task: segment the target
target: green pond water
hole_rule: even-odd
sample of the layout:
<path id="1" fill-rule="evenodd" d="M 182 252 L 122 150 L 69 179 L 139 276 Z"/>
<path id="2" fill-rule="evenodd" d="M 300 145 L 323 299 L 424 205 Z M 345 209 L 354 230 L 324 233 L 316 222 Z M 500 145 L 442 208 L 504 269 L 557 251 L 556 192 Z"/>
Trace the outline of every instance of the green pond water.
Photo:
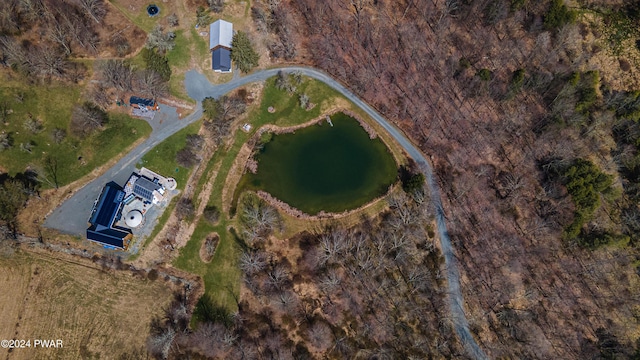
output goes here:
<path id="1" fill-rule="evenodd" d="M 333 127 L 324 121 L 319 125 L 314 125 L 298 130 L 294 133 L 275 135 L 256 156 L 258 163 L 257 174 L 246 173 L 238 189 L 260 189 L 304 212 L 313 215 L 322 210 L 329 212 L 339 212 L 356 208 L 386 193 L 390 185 L 395 182 L 397 175 L 397 166 L 392 155 L 384 143 L 379 138 L 371 140 L 366 132 L 356 120 L 344 114 L 340 113 L 331 116 Z"/>

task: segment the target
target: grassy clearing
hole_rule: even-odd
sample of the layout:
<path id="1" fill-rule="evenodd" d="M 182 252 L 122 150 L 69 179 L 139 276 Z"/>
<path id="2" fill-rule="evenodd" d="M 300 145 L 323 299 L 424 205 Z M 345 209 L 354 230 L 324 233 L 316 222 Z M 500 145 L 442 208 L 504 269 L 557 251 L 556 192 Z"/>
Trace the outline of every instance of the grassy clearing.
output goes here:
<path id="1" fill-rule="evenodd" d="M 202 122 L 198 121 L 190 125 L 169 137 L 163 142 L 152 149 L 144 155 L 138 165 L 146 167 L 156 172 L 176 179 L 178 189 L 184 189 L 190 170 L 181 166 L 176 163 L 176 156 L 177 152 L 184 148 L 186 144 L 186 137 L 190 134 L 197 134 Z"/>
<path id="2" fill-rule="evenodd" d="M 195 50 L 199 60 L 203 60 L 209 56 L 209 44 L 205 38 L 201 37 L 193 27 L 191 29 L 191 36 L 195 45 Z"/>
<path id="3" fill-rule="evenodd" d="M 201 220 L 195 230 L 190 241 L 180 251 L 180 255 L 174 262 L 174 266 L 200 275 L 204 280 L 206 292 L 211 295 L 214 301 L 218 304 L 225 307 L 231 311 L 237 310 L 236 298 L 239 293 L 240 287 L 241 273 L 237 263 L 240 251 L 232 235 L 227 232 L 226 228 L 227 222 L 222 220 L 217 226 L 211 226 L 208 222 Z M 203 240 L 212 232 L 223 233 L 227 235 L 220 239 L 213 258 L 209 264 L 202 262 L 199 253 Z"/>
<path id="4" fill-rule="evenodd" d="M 163 18 L 171 13 L 169 8 L 161 2 L 152 2 L 159 7 L 160 11 L 159 15 L 151 18 L 147 13 L 146 9 L 148 4 L 138 1 L 136 5 L 132 5 L 129 1 L 119 0 L 109 0 L 109 2 L 115 6 L 119 10 L 134 24 L 146 32 L 150 32 L 159 22 Z"/>
<path id="5" fill-rule="evenodd" d="M 175 33 L 175 46 L 172 50 L 168 52 L 167 57 L 169 64 L 173 67 L 179 67 L 177 68 L 188 66 L 190 59 L 191 54 L 190 51 L 191 46 L 191 42 L 189 38 L 190 34 L 183 31 L 185 30 L 176 30 Z"/>
<path id="6" fill-rule="evenodd" d="M 125 272 L 113 273 L 101 271 L 98 267 L 86 260 L 53 257 L 47 254 L 38 254 L 18 251 L 10 255 L 4 246 L 0 258 L 0 287 L 5 290 L 0 294 L 0 339 L 27 339 L 63 339 L 63 349 L 40 349 L 28 348 L 15 350 L 9 355 L 5 349 L 0 349 L 0 357 L 15 359 L 39 359 L 43 358 L 70 359 L 142 358 L 145 354 L 144 345 L 152 317 L 162 313 L 162 308 L 167 305 L 172 296 L 171 290 L 160 280 L 152 281 L 136 278 Z"/>
<path id="7" fill-rule="evenodd" d="M 15 81 L 6 81 L 0 89 L 0 103 L 6 103 L 11 112 L 4 124 L 0 124 L 0 131 L 9 133 L 14 147 L 0 152 L 0 163 L 4 169 L 11 174 L 24 171 L 28 167 L 34 168 L 44 175 L 43 166 L 44 160 L 48 155 L 57 161 L 59 185 L 64 185 L 80 178 L 121 153 L 137 140 L 150 134 L 151 128 L 145 121 L 132 118 L 124 114 L 109 114 L 109 122 L 104 130 L 84 138 L 79 138 L 70 134 L 69 126 L 72 109 L 81 99 L 82 86 L 55 83 L 50 85 L 36 86 L 28 86 Z M 25 122 L 30 116 L 42 122 L 42 129 L 35 134 L 23 126 Z M 64 129 L 67 133 L 66 137 L 59 145 L 54 142 L 52 132 L 57 128 Z M 44 187 L 54 186 L 45 182 Z M 29 152 L 25 146 L 32 146 Z"/>
<path id="8" fill-rule="evenodd" d="M 265 86 L 263 99 L 259 107 L 251 117 L 257 127 L 269 123 L 284 126 L 296 125 L 315 118 L 319 116 L 328 108 L 335 104 L 334 99 L 341 98 L 338 92 L 321 82 L 316 81 L 303 77 L 303 82 L 295 87 L 297 87 L 296 93 L 291 94 L 275 87 L 275 78 L 268 79 Z M 315 107 L 308 111 L 299 106 L 299 95 L 306 94 L 309 98 L 311 103 L 316 103 Z M 275 108 L 275 112 L 270 114 L 267 110 L 271 106 Z"/>

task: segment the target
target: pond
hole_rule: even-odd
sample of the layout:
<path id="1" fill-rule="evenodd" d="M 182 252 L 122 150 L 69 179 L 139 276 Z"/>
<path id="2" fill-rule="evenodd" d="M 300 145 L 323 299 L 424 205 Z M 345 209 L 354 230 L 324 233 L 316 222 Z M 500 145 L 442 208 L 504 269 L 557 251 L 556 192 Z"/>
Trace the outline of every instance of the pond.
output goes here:
<path id="1" fill-rule="evenodd" d="M 331 116 L 333 126 L 324 121 L 299 130 L 294 133 L 275 135 L 255 157 L 258 163 L 257 174 L 247 173 L 240 183 L 239 190 L 250 189 L 260 189 L 304 212 L 313 215 L 321 211 L 330 212 L 341 212 L 359 207 L 386 193 L 390 185 L 397 180 L 397 166 L 393 157 L 386 145 L 378 138 L 372 140 L 356 120 L 342 113 Z"/>

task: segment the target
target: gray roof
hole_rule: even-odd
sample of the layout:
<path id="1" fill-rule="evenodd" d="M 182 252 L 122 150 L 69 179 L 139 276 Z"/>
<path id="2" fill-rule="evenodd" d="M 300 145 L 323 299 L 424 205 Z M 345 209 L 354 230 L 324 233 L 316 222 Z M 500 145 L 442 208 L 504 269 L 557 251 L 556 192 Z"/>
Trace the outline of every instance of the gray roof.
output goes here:
<path id="1" fill-rule="evenodd" d="M 233 36 L 233 24 L 229 22 L 222 20 L 218 20 L 211 24 L 210 25 L 210 49 L 213 49 L 217 47 L 222 46 L 230 49 Z"/>

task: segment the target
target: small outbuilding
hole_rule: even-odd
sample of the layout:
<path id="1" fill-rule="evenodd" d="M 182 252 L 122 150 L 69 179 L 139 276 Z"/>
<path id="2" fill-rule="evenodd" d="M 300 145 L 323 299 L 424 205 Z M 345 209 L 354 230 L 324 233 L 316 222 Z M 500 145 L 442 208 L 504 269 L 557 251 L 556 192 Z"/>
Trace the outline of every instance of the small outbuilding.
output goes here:
<path id="1" fill-rule="evenodd" d="M 210 25 L 210 50 L 212 54 L 212 69 L 216 72 L 225 73 L 229 73 L 232 71 L 231 62 L 231 45 L 233 37 L 233 24 L 229 22 L 220 19 L 211 24 Z"/>
<path id="2" fill-rule="evenodd" d="M 144 98 L 135 96 L 131 96 L 129 102 L 132 107 L 139 109 L 151 111 L 156 111 L 160 108 L 159 107 L 156 101 L 152 99 Z"/>

